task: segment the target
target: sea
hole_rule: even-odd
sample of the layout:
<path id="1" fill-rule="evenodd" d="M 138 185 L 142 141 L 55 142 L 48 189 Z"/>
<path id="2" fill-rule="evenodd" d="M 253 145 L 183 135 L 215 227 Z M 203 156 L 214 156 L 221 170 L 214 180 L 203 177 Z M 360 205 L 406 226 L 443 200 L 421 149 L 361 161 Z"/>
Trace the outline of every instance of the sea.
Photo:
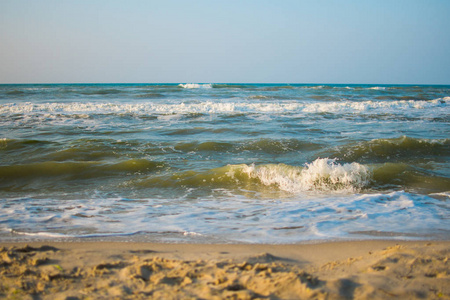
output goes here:
<path id="1" fill-rule="evenodd" d="M 396 85 L 272 84 L 176 83 L 169 84 L 0 84 L 0 242 L 37 241 L 132 241 L 170 243 L 254 243 L 277 244 L 343 240 L 387 239 L 412 240 L 450 239 L 450 86 Z"/>

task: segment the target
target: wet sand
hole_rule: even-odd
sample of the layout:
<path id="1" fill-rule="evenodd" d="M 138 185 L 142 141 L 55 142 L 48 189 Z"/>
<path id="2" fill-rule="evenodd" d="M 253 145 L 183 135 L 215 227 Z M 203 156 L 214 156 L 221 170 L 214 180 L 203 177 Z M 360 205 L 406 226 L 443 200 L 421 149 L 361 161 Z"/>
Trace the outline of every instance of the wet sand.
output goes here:
<path id="1" fill-rule="evenodd" d="M 450 241 L 417 241 L 413 242 L 376 240 L 372 241 L 333 242 L 311 244 L 278 245 L 242 244 L 166 244 L 115 242 L 91 242 L 13 243 L 0 243 L 0 298 L 23 299 L 242 299 L 450 299 Z"/>

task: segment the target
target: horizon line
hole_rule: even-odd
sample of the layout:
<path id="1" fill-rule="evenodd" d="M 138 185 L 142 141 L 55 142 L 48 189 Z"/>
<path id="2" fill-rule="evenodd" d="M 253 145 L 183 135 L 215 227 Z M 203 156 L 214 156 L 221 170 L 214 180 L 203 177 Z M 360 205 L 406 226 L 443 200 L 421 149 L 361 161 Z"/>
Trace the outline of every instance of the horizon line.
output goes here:
<path id="1" fill-rule="evenodd" d="M 193 84 L 207 84 L 218 85 L 222 84 L 231 85 L 255 85 L 259 84 L 274 85 L 368 85 L 397 86 L 449 86 L 450 83 L 445 84 L 441 83 L 315 83 L 285 82 L 193 82 L 195 81 L 189 82 L 184 82 L 44 82 L 22 83 L 0 83 L 0 85 L 102 85 L 102 84 L 106 85 L 110 84 L 111 85 L 143 85 L 147 84 L 154 85 L 166 85 Z"/>

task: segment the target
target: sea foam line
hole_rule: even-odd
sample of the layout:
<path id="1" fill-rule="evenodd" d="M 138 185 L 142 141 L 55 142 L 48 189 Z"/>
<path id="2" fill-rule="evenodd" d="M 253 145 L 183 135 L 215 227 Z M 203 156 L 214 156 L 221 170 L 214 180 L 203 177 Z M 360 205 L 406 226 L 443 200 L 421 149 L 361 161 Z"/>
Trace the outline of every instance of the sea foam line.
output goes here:
<path id="1" fill-rule="evenodd" d="M 287 101 L 259 102 L 255 103 L 243 101 L 237 102 L 222 102 L 208 101 L 197 103 L 177 103 L 173 104 L 153 103 L 108 103 L 82 102 L 60 103 L 55 102 L 49 103 L 8 103 L 0 105 L 0 115 L 7 116 L 13 114 L 64 114 L 68 115 L 75 114 L 120 114 L 129 113 L 138 115 L 161 114 L 214 113 L 272 113 L 276 114 L 281 113 L 348 113 L 388 113 L 397 114 L 403 111 L 407 113 L 416 110 L 437 110 L 438 114 L 449 110 L 448 104 L 450 97 L 445 97 L 427 101 L 406 100 L 396 101 L 370 101 L 354 102 L 350 101 L 332 102 L 301 102 Z"/>

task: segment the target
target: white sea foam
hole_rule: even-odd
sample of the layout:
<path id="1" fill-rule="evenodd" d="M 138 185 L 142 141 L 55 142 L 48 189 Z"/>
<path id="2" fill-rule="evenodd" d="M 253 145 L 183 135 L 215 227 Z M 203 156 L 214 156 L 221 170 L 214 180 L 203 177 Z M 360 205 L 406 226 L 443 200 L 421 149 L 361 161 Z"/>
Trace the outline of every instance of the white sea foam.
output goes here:
<path id="1" fill-rule="evenodd" d="M 271 114 L 296 113 L 358 113 L 371 114 L 386 113 L 397 114 L 402 113 L 407 114 L 414 113 L 415 110 L 431 110 L 433 113 L 444 114 L 448 113 L 450 97 L 446 97 L 428 101 L 405 100 L 399 101 L 367 101 L 355 102 L 351 101 L 329 102 L 308 102 L 286 101 L 260 102 L 256 103 L 243 101 L 230 102 L 206 101 L 202 102 L 172 103 L 122 103 L 118 102 L 112 103 L 85 102 L 55 103 L 8 103 L 0 105 L 0 115 L 22 114 L 29 115 L 57 114 L 62 115 L 71 115 L 76 114 L 85 118 L 90 114 L 128 114 L 147 115 L 151 114 L 202 113 L 267 113 Z"/>
<path id="2" fill-rule="evenodd" d="M 256 165 L 239 165 L 230 169 L 227 176 L 234 177 L 236 171 L 240 171 L 246 174 L 251 178 L 256 178 L 263 184 L 268 186 L 275 185 L 281 190 L 293 193 L 298 193 L 308 191 L 323 193 L 338 192 L 355 192 L 366 186 L 369 182 L 371 178 L 371 173 L 368 167 L 357 163 L 345 164 L 338 164 L 335 160 L 326 158 L 319 158 L 314 161 L 303 168 L 285 165 L 284 164 L 255 166 Z"/>
<path id="3" fill-rule="evenodd" d="M 402 111 L 409 113 L 411 109 L 433 109 L 437 108 L 440 110 L 448 105 L 449 97 L 445 97 L 429 101 L 406 100 L 396 101 L 370 101 L 354 102 L 350 101 L 336 102 L 324 102 L 307 105 L 303 108 L 303 112 L 316 113 L 320 112 L 341 113 L 381 113 L 379 112 L 396 114 Z"/>
<path id="4" fill-rule="evenodd" d="M 0 227 L 0 238 L 5 239 L 16 236 L 43 239 L 49 238 L 114 237 L 144 233 L 151 237 L 165 241 L 189 241 L 206 237 L 208 241 L 229 242 L 243 241 L 249 243 L 287 243 L 318 239 L 352 238 L 375 238 L 370 232 L 376 232 L 378 237 L 421 238 L 448 238 L 449 230 L 448 203 L 423 195 L 412 194 L 401 191 L 386 193 L 332 195 L 310 198 L 296 196 L 287 201 L 279 200 L 265 201 L 232 194 L 228 192 L 222 196 L 207 197 L 192 201 L 183 202 L 178 199 L 139 199 L 139 209 L 134 202 L 110 198 L 82 200 L 82 207 L 73 207 L 71 202 L 64 206 L 59 199 L 47 199 L 44 204 L 41 199 L 24 199 L 28 205 L 15 201 L 6 201 L 0 205 L 0 221 L 10 228 Z M 30 205 L 40 206 L 47 205 L 59 207 L 61 216 L 42 223 L 42 218 L 53 212 L 48 210 L 29 210 Z M 5 213 L 10 206 L 14 207 L 15 214 Z M 58 228 L 58 232 L 52 232 L 53 228 Z M 80 214 L 90 216 L 80 218 Z M 18 217 L 27 221 L 17 221 Z"/>
<path id="5" fill-rule="evenodd" d="M 202 236 L 202 234 L 195 232 L 190 232 L 186 231 L 182 234 L 185 236 Z"/>
<path id="6" fill-rule="evenodd" d="M 439 197 L 446 199 L 448 199 L 446 198 L 450 199 L 450 191 L 445 191 L 447 192 L 434 193 L 430 194 L 430 196 Z"/>
<path id="7" fill-rule="evenodd" d="M 191 83 L 187 83 L 185 84 L 179 84 L 180 87 L 188 89 L 207 88 L 212 88 L 212 84 L 203 84 Z"/>
<path id="8" fill-rule="evenodd" d="M 66 238 L 75 237 L 71 235 L 57 233 L 51 232 L 25 232 L 17 231 L 13 229 L 8 228 L 6 231 L 8 231 L 14 234 L 26 236 L 44 238 Z"/>

